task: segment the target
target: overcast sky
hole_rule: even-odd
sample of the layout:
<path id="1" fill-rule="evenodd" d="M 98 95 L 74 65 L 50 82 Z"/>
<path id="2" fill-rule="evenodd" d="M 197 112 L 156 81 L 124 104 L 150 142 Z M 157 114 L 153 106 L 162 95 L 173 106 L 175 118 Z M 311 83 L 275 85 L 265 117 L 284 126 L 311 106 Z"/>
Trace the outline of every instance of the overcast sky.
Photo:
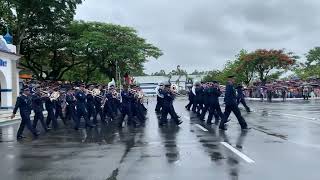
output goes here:
<path id="1" fill-rule="evenodd" d="M 243 48 L 251 51 L 258 48 L 285 48 L 289 51 L 292 51 L 301 56 L 305 54 L 309 49 L 320 45 L 320 0 L 263 0 L 85 0 L 83 4 L 78 7 L 76 19 L 114 23 L 133 27 L 138 30 L 140 36 L 144 37 L 151 43 L 159 47 L 165 54 L 157 60 L 153 60 L 145 64 L 146 72 L 149 73 L 163 69 L 167 71 L 173 69 L 178 65 L 190 72 L 195 69 L 202 70 L 209 70 L 222 68 L 226 61 L 232 58 Z"/>

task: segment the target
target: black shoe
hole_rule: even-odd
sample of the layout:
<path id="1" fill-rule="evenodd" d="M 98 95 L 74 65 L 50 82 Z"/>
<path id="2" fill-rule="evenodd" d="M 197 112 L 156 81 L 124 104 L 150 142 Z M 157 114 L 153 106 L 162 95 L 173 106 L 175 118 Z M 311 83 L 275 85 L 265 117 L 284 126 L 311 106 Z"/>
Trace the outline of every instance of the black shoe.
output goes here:
<path id="1" fill-rule="evenodd" d="M 213 124 L 212 121 L 207 121 L 206 123 L 209 125 Z"/>
<path id="2" fill-rule="evenodd" d="M 225 131 L 228 129 L 225 127 L 219 127 L 220 130 Z"/>
<path id="3" fill-rule="evenodd" d="M 180 120 L 175 123 L 178 125 L 179 125 L 183 123 L 184 122 Z"/>
<path id="4" fill-rule="evenodd" d="M 78 131 L 80 129 L 77 127 L 75 127 L 74 130 Z"/>
<path id="5" fill-rule="evenodd" d="M 27 137 L 21 135 L 19 136 L 17 136 L 17 140 L 20 140 Z"/>

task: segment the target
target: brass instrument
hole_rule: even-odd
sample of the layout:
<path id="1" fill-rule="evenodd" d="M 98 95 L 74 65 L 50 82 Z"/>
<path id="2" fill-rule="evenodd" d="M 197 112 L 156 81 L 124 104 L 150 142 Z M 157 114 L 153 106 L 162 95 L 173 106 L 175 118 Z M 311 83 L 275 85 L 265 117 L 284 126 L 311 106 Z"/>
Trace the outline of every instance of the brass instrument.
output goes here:
<path id="1" fill-rule="evenodd" d="M 116 99 L 120 100 L 120 93 L 119 93 L 115 90 L 112 91 L 112 96 L 115 100 Z"/>
<path id="2" fill-rule="evenodd" d="M 170 90 L 173 94 L 178 96 L 181 95 L 178 91 L 178 86 L 175 84 L 171 84 Z"/>
<path id="3" fill-rule="evenodd" d="M 101 90 L 97 88 L 94 88 L 92 91 L 93 96 L 99 96 L 101 94 Z"/>
<path id="4" fill-rule="evenodd" d="M 101 92 L 99 89 L 93 89 L 92 91 L 87 89 L 86 90 L 86 94 L 90 94 L 95 97 L 102 99 L 105 97 L 101 95 L 100 96 Z"/>
<path id="5" fill-rule="evenodd" d="M 42 97 L 49 97 L 50 95 L 49 91 L 46 91 L 40 90 L 40 93 Z"/>
<path id="6" fill-rule="evenodd" d="M 49 99 L 50 97 L 50 101 L 54 101 L 59 99 L 58 98 L 60 97 L 60 92 L 56 91 L 55 91 L 50 95 Z"/>

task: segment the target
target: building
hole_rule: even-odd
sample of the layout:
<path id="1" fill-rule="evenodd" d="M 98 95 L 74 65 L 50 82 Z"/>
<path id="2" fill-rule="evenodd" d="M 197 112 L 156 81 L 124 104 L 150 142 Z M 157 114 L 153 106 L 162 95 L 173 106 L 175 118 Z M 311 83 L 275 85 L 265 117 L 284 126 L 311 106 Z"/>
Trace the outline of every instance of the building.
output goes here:
<path id="1" fill-rule="evenodd" d="M 155 90 L 159 82 L 169 81 L 169 79 L 172 84 L 177 84 L 179 88 L 179 90 L 187 90 L 189 84 L 193 82 L 188 82 L 186 76 L 180 76 L 182 77 L 176 76 L 172 76 L 170 80 L 169 77 L 165 76 L 136 76 L 135 78 L 134 76 L 134 81 L 140 86 L 144 93 L 148 96 L 154 96 L 156 95 L 156 91 Z M 188 75 L 188 79 L 192 79 L 192 81 L 201 81 L 204 76 L 202 75 Z"/>
<path id="2" fill-rule="evenodd" d="M 3 109 L 7 109 L 12 108 L 19 93 L 19 71 L 17 68 L 17 62 L 20 57 L 20 56 L 16 54 L 16 48 L 17 47 L 12 44 L 12 36 L 8 33 L 4 36 L 0 36 L 0 82 L 1 104 L 0 108 Z"/>

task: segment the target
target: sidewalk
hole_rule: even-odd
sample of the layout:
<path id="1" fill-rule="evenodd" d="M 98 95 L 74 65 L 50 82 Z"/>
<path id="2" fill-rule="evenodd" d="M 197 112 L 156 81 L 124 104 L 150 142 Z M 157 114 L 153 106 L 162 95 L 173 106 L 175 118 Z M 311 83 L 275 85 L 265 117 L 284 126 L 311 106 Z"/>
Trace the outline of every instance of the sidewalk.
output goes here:
<path id="1" fill-rule="evenodd" d="M 285 101 L 294 101 L 303 100 L 303 98 L 286 98 Z M 251 98 L 247 97 L 244 99 L 251 101 L 261 101 L 261 98 Z M 283 99 L 281 98 L 272 98 L 272 101 L 283 101 Z M 309 98 L 309 100 L 316 100 L 320 99 L 320 97 L 316 97 L 312 98 Z M 267 101 L 269 99 L 265 98 L 264 97 L 263 101 Z"/>

